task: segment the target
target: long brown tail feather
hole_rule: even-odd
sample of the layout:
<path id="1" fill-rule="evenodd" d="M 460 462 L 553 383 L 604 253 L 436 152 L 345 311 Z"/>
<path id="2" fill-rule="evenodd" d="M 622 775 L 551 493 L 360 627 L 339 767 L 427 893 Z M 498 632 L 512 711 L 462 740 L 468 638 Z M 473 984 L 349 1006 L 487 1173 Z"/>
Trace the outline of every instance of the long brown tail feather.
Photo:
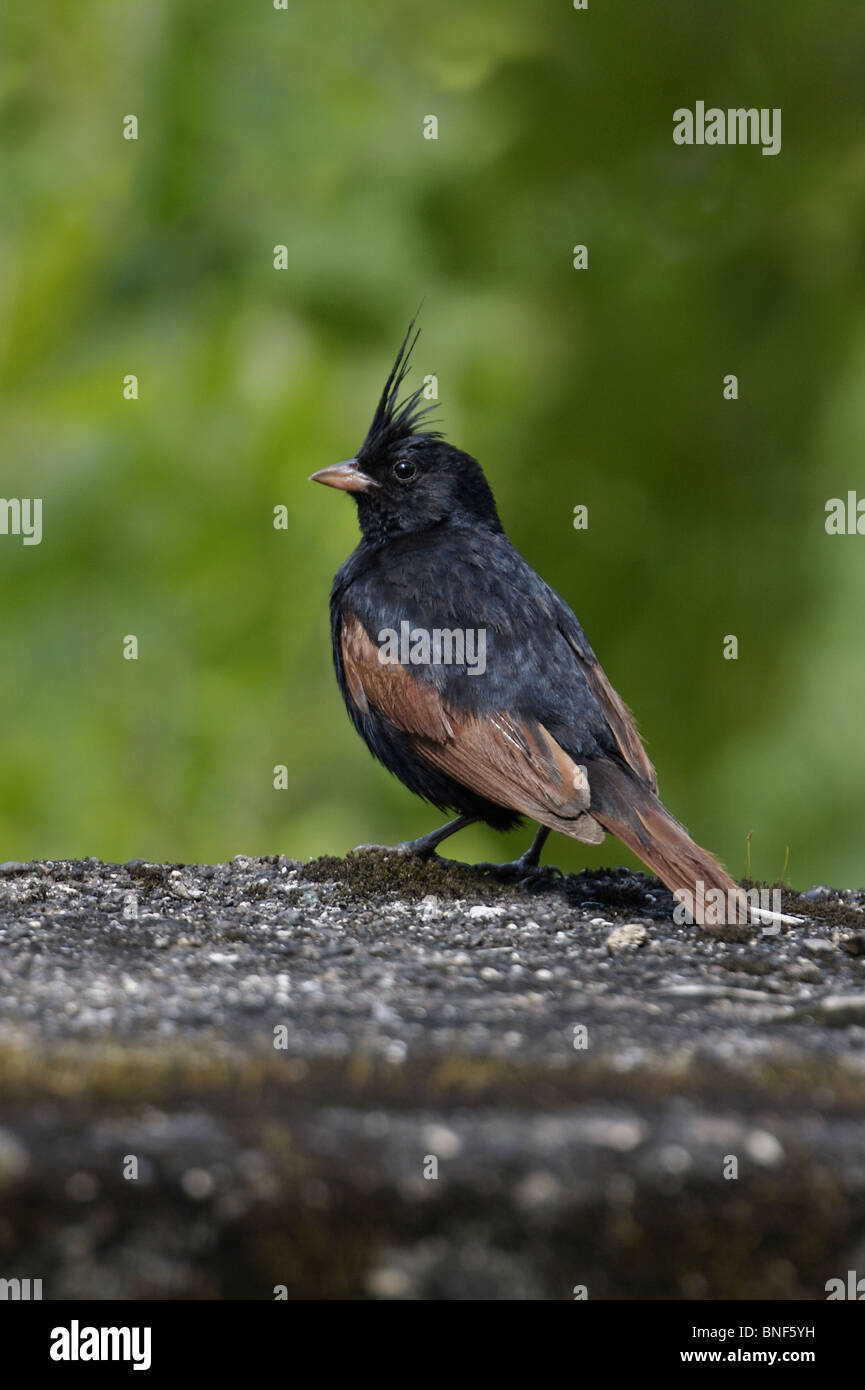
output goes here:
<path id="1" fill-rule="evenodd" d="M 716 859 L 693 840 L 685 829 L 669 812 L 652 790 L 609 762 L 589 764 L 588 771 L 592 792 L 591 815 L 608 831 L 617 837 L 645 863 L 673 893 L 685 893 L 689 896 L 681 901 L 692 904 L 693 918 L 701 925 L 721 925 L 729 921 L 744 922 L 749 920 L 748 902 L 743 892 Z M 719 892 L 724 895 L 724 904 L 720 903 Z"/>

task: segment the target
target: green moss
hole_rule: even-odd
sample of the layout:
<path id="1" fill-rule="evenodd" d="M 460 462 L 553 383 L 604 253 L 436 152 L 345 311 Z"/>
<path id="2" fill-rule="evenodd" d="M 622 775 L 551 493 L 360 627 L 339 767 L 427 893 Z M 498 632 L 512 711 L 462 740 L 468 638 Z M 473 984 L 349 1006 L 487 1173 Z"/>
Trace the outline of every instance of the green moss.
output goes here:
<path id="1" fill-rule="evenodd" d="M 343 859 L 328 856 L 313 860 L 302 868 L 301 877 L 308 882 L 337 882 L 343 889 L 339 901 L 354 902 L 358 897 L 367 899 L 391 892 L 403 900 L 417 901 L 430 894 L 455 898 L 477 897 L 483 883 L 483 896 L 501 896 L 509 886 L 469 866 L 437 858 L 423 860 L 415 856 L 386 851 L 372 850 L 351 853 Z"/>

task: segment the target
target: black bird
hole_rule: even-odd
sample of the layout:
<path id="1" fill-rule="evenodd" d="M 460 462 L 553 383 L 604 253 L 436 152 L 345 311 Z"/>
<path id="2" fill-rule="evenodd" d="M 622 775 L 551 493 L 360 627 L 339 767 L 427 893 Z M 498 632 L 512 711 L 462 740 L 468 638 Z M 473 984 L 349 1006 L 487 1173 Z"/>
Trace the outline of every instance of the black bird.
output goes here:
<path id="1" fill-rule="evenodd" d="M 506 831 L 528 816 L 542 827 L 518 866 L 527 871 L 538 864 L 541 847 L 551 828 L 584 843 L 599 844 L 608 830 L 638 855 L 672 891 L 687 890 L 699 908 L 701 890 L 739 891 L 718 862 L 695 843 L 659 800 L 655 773 L 628 709 L 609 682 L 573 613 L 563 599 L 532 570 L 506 537 L 489 485 L 476 459 L 445 442 L 440 433 L 427 427 L 421 387 L 400 403 L 399 396 L 417 336 L 411 324 L 385 385 L 369 431 L 356 457 L 315 472 L 311 480 L 354 494 L 363 539 L 335 577 L 330 604 L 335 673 L 352 722 L 374 755 L 413 792 L 458 818 L 399 849 L 428 857 L 447 836 L 477 820 Z M 484 670 L 478 656 L 484 642 Z"/>

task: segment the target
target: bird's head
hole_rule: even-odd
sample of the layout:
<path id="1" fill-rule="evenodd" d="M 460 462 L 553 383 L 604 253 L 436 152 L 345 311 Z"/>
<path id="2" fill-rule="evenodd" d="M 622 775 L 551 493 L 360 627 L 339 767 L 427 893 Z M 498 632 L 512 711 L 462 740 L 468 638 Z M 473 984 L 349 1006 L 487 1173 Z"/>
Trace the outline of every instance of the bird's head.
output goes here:
<path id="1" fill-rule="evenodd" d="M 418 334 L 412 336 L 413 320 L 386 382 L 366 438 L 354 458 L 319 470 L 310 479 L 353 494 L 357 503 L 360 526 L 365 539 L 375 545 L 400 535 L 429 530 L 444 523 L 476 525 L 498 532 L 502 530 L 492 493 L 477 461 L 447 443 L 438 431 L 421 428 L 433 405 L 423 403 L 423 387 L 417 389 L 400 403 L 398 397 Z"/>

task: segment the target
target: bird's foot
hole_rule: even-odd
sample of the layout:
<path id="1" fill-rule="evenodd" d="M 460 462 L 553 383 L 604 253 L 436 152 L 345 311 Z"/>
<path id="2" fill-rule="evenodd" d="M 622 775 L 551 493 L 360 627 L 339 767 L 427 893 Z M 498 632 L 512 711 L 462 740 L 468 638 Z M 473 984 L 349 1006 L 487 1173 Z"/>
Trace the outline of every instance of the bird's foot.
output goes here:
<path id="1" fill-rule="evenodd" d="M 480 873 L 509 882 L 516 882 L 525 886 L 539 886 L 547 884 L 562 876 L 562 871 L 553 866 L 541 866 L 536 857 L 529 851 L 517 859 L 503 863 L 480 862 L 473 867 Z"/>
<path id="2" fill-rule="evenodd" d="M 459 816 L 435 830 L 413 840 L 401 842 L 393 847 L 370 844 L 359 846 L 355 852 L 375 851 L 416 857 L 422 860 L 434 860 L 442 865 L 449 866 L 456 861 L 444 859 L 435 853 L 438 845 L 455 833 L 473 823 L 474 818 L 467 816 Z"/>
<path id="3" fill-rule="evenodd" d="M 414 857 L 422 861 L 433 862 L 448 867 L 456 862 L 442 857 L 435 852 L 435 845 L 430 845 L 425 842 L 425 836 L 416 840 L 400 842 L 396 845 L 391 846 L 372 843 L 367 843 L 357 846 L 352 852 L 356 854 L 363 853 L 379 853 L 407 857 Z"/>
<path id="4" fill-rule="evenodd" d="M 387 845 L 376 843 L 364 843 L 355 847 L 351 852 L 355 854 L 368 853 L 397 854 L 401 854 L 405 852 L 402 845 Z"/>

